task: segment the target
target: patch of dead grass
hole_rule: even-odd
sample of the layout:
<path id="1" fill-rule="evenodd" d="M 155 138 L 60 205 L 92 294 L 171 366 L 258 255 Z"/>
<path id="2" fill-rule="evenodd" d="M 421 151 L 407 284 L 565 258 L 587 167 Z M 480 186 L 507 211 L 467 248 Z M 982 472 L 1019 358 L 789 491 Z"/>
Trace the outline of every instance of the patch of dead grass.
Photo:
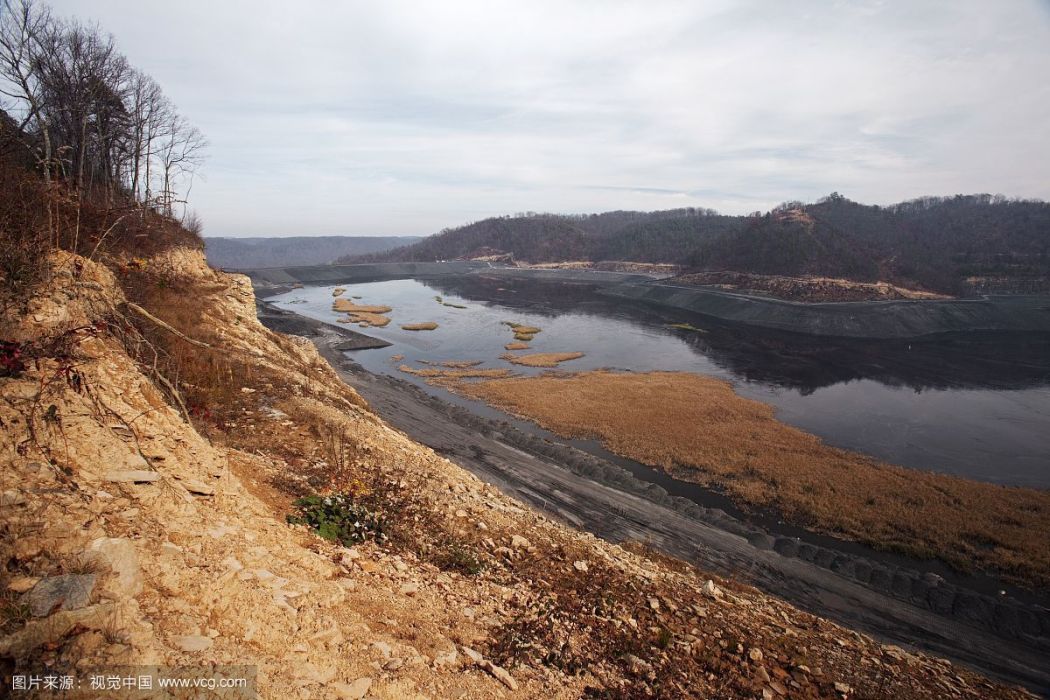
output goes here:
<path id="1" fill-rule="evenodd" d="M 506 350 L 511 351 L 515 351 L 520 350 L 529 349 L 530 345 L 526 342 L 517 341 L 509 343 L 504 346 Z"/>
<path id="2" fill-rule="evenodd" d="M 349 315 L 348 322 L 357 324 L 366 327 L 384 327 L 390 323 L 390 318 L 379 313 L 365 312 L 354 312 Z"/>
<path id="3" fill-rule="evenodd" d="M 501 358 L 513 364 L 532 367 L 551 368 L 557 367 L 560 363 L 577 359 L 584 357 L 585 354 L 581 352 L 564 352 L 560 353 L 536 353 L 524 355 L 515 355 L 508 353 L 501 356 Z"/>
<path id="4" fill-rule="evenodd" d="M 508 321 L 503 323 L 512 329 L 516 341 L 527 342 L 533 340 L 534 336 L 542 331 L 541 328 Z"/>
<path id="5" fill-rule="evenodd" d="M 360 305 L 350 300 L 343 298 L 338 298 L 333 301 L 332 310 L 337 312 L 356 313 L 384 314 L 392 311 L 392 307 L 385 305 Z"/>
<path id="6" fill-rule="evenodd" d="M 512 371 L 508 369 L 482 369 L 466 367 L 462 368 L 444 368 L 430 367 L 421 369 L 411 367 L 407 365 L 399 365 L 398 370 L 406 373 L 427 378 L 444 379 L 454 379 L 485 378 L 489 379 L 513 377 Z"/>
<path id="7" fill-rule="evenodd" d="M 667 471 L 682 479 L 724 488 L 735 501 L 746 506 L 775 509 L 793 523 L 915 556 L 939 558 L 964 571 L 976 567 L 998 570 L 1007 580 L 1045 586 L 1050 580 L 1050 554 L 1045 537 L 1050 530 L 1050 492 L 1001 486 L 886 464 L 860 454 L 827 446 L 818 437 L 776 421 L 772 406 L 738 396 L 728 383 L 707 376 L 677 372 L 621 373 L 594 371 L 570 375 L 498 379 L 457 386 L 458 391 L 533 421 L 565 437 L 599 439 L 610 451 Z"/>
<path id="8" fill-rule="evenodd" d="M 481 360 L 449 360 L 438 363 L 440 366 L 450 368 L 460 368 L 458 369 L 476 367 L 484 362 Z"/>
<path id="9" fill-rule="evenodd" d="M 402 324 L 401 329 L 409 331 L 426 331 L 438 329 L 439 325 L 435 322 L 420 322 L 422 323 Z"/>

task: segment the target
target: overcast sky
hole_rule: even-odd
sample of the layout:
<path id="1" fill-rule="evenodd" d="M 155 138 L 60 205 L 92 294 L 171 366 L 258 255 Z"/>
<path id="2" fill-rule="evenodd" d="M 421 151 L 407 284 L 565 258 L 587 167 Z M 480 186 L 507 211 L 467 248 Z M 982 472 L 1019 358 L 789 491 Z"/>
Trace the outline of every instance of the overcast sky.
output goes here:
<path id="1" fill-rule="evenodd" d="M 96 20 L 116 38 L 133 64 L 151 74 L 210 141 L 208 161 L 190 196 L 210 235 L 424 234 L 488 216 L 525 211 L 583 212 L 704 206 L 732 214 L 764 209 L 788 199 L 811 200 L 835 190 L 864 203 L 888 203 L 921 195 L 984 192 L 1050 199 L 1050 4 L 1047 0 L 670 2 L 643 0 L 468 2 L 197 0 L 51 0 L 57 13 Z"/>

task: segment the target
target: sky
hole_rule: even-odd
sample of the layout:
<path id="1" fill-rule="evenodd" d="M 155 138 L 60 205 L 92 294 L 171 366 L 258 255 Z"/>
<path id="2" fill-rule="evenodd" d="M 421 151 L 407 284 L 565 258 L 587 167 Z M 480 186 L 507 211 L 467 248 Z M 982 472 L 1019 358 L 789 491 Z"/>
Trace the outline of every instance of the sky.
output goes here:
<path id="1" fill-rule="evenodd" d="M 132 64 L 152 75 L 209 142 L 208 159 L 189 196 L 209 236 L 422 235 L 483 218 L 526 211 L 584 213 L 623 209 L 654 210 L 697 205 L 735 214 L 763 210 L 787 200 L 810 201 L 834 191 L 865 203 L 886 204 L 919 196 L 985 192 L 1050 200 L 1050 0 L 781 1 L 463 0 L 296 0 L 50 0 L 55 13 L 95 21 L 112 34 Z"/>

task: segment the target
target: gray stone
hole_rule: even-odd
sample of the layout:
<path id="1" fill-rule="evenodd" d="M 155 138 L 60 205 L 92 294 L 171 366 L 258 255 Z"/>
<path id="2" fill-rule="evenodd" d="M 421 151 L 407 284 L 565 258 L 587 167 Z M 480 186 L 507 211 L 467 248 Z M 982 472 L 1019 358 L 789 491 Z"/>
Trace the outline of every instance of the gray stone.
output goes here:
<path id="1" fill-rule="evenodd" d="M 871 586 L 877 589 L 882 590 L 889 589 L 892 583 L 892 577 L 889 571 L 883 567 L 877 566 L 871 571 L 870 582 Z"/>
<path id="2" fill-rule="evenodd" d="M 954 614 L 962 619 L 981 624 L 987 624 L 992 618 L 992 605 L 985 597 L 971 591 L 960 591 L 954 602 L 953 609 Z"/>
<path id="3" fill-rule="evenodd" d="M 44 617 L 57 610 L 75 610 L 85 607 L 89 604 L 96 582 L 96 574 L 69 574 L 44 578 L 21 598 L 35 617 Z"/>
<path id="4" fill-rule="evenodd" d="M 854 575 L 855 579 L 863 583 L 867 583 L 870 581 L 872 572 L 872 567 L 870 563 L 859 559 L 855 564 L 854 569 Z"/>
<path id="5" fill-rule="evenodd" d="M 913 579 L 906 573 L 898 571 L 893 577 L 892 588 L 894 594 L 903 598 L 910 597 L 912 588 Z"/>
<path id="6" fill-rule="evenodd" d="M 775 539 L 764 532 L 753 532 L 747 536 L 748 542 L 754 547 L 761 550 L 773 550 Z"/>
<path id="7" fill-rule="evenodd" d="M 830 567 L 835 559 L 835 553 L 830 550 L 821 548 L 816 553 L 813 559 L 814 563 L 822 568 L 830 568 Z"/>
<path id="8" fill-rule="evenodd" d="M 833 561 L 830 567 L 833 572 L 846 577 L 853 578 L 855 569 L 854 561 L 850 558 L 845 556 L 837 556 Z"/>
<path id="9" fill-rule="evenodd" d="M 776 552 L 786 557 L 794 557 L 798 555 L 799 551 L 799 543 L 796 539 L 788 537 L 781 537 L 776 540 L 773 547 Z"/>
<path id="10" fill-rule="evenodd" d="M 939 614 L 945 615 L 951 613 L 953 609 L 956 591 L 955 587 L 949 584 L 942 584 L 930 589 L 927 593 L 927 600 L 931 609 Z"/>

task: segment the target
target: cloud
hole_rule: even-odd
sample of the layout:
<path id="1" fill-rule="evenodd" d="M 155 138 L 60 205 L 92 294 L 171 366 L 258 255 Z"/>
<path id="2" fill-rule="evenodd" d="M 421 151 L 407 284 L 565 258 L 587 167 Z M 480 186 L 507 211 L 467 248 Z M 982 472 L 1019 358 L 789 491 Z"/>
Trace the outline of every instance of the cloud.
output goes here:
<path id="1" fill-rule="evenodd" d="M 1040 2 L 731 2 L 471 2 L 265 2 L 196 0 L 168 3 L 56 0 L 55 11 L 97 21 L 114 34 L 131 61 L 153 75 L 210 140 L 210 159 L 192 194 L 210 235 L 423 234 L 485 216 L 527 210 L 575 212 L 696 206 L 741 213 L 789 199 L 809 199 L 837 190 L 864 202 L 886 203 L 924 194 L 988 191 L 1023 196 L 1050 197 L 1050 83 L 1050 14 Z"/>

